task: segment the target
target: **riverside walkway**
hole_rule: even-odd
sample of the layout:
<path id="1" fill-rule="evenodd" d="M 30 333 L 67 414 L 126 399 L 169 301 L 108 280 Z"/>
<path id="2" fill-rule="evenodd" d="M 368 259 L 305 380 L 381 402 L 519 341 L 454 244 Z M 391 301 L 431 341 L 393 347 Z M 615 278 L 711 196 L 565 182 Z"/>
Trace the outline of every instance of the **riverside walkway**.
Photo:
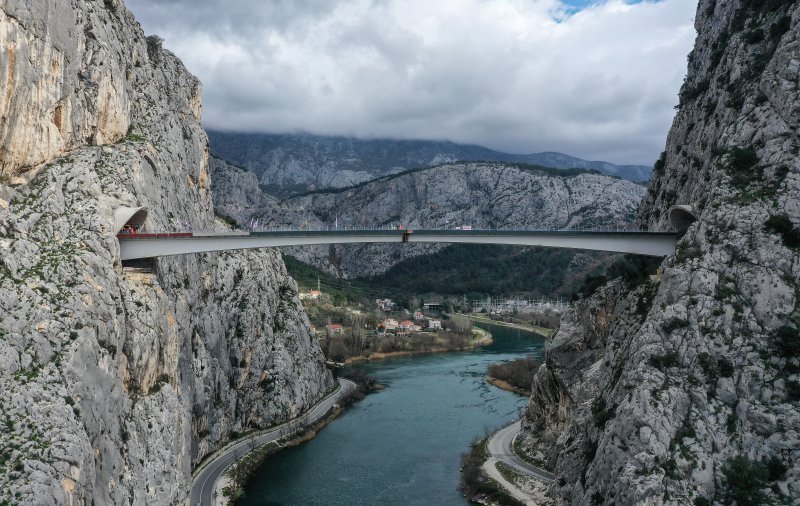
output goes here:
<path id="1" fill-rule="evenodd" d="M 671 232 L 630 231 L 620 230 L 432 230 L 365 229 L 361 230 L 286 230 L 263 232 L 225 233 L 221 234 L 196 232 L 118 235 L 121 260 L 129 260 L 176 255 L 260 248 L 336 244 L 371 243 L 443 243 L 490 244 L 552 247 L 624 253 L 661 257 L 674 254 L 678 234 Z"/>

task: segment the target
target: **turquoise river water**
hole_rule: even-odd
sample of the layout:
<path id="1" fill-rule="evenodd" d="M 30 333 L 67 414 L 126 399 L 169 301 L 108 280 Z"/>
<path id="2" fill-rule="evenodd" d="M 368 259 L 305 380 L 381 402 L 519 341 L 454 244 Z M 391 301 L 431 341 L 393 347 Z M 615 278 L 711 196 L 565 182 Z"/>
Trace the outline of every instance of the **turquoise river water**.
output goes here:
<path id="1" fill-rule="evenodd" d="M 353 406 L 319 433 L 316 438 L 300 446 L 285 450 L 267 459 L 247 484 L 245 496 L 236 505 L 468 505 L 458 488 L 461 455 L 473 440 L 518 418 L 526 402 L 525 398 L 489 385 L 485 379 L 487 364 L 532 354 L 539 359 L 543 351 L 544 339 L 533 333 L 491 325 L 478 324 L 493 334 L 495 343 L 486 347 L 463 352 L 434 354 L 374 361 L 353 366 L 362 369 L 386 386 L 385 390 L 372 394 Z"/>

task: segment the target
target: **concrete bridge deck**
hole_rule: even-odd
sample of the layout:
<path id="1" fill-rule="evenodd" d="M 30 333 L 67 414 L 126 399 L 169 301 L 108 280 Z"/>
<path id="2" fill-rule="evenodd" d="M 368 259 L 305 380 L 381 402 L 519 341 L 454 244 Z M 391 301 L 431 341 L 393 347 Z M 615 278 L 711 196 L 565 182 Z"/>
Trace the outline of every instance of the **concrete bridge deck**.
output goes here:
<path id="1" fill-rule="evenodd" d="M 667 256 L 675 252 L 677 234 L 672 232 L 610 231 L 582 231 L 560 230 L 556 231 L 526 230 L 353 230 L 312 231 L 295 230 L 291 231 L 215 234 L 209 233 L 119 235 L 121 261 L 166 256 L 231 250 L 313 245 L 367 243 L 447 243 L 492 244 L 553 247 L 636 254 L 650 256 Z"/>

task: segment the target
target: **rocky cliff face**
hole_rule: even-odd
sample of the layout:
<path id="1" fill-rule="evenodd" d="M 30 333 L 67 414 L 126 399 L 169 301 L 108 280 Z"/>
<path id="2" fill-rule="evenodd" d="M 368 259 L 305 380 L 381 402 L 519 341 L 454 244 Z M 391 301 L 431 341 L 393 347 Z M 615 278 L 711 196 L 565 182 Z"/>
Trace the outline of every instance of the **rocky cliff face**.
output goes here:
<path id="1" fill-rule="evenodd" d="M 206 137 L 200 125 L 199 82 L 154 39 L 147 40 L 130 13 L 117 1 L 32 2 L 5 0 L 0 7 L 0 33 L 5 43 L 0 58 L 2 120 L 0 127 L 2 174 L 0 181 L 0 433 L 0 501 L 24 504 L 172 504 L 185 500 L 193 466 L 237 432 L 274 424 L 309 406 L 333 386 L 296 295 L 296 286 L 275 252 L 212 254 L 160 259 L 141 270 L 122 268 L 112 220 L 119 206 L 148 206 L 150 230 L 222 229 L 212 212 Z"/>
<path id="2" fill-rule="evenodd" d="M 527 414 L 527 438 L 559 476 L 549 493 L 561 502 L 572 504 L 702 504 L 734 502 L 741 504 L 796 503 L 800 497 L 800 343 L 799 328 L 800 166 L 798 159 L 800 36 L 797 1 L 728 1 L 700 0 L 696 21 L 698 35 L 677 115 L 639 214 L 643 225 L 663 227 L 670 204 L 694 204 L 698 218 L 680 242 L 675 255 L 664 260 L 660 275 L 633 287 L 618 281 L 606 286 L 565 316 L 547 351 L 545 364 L 537 373 Z"/>
<path id="3" fill-rule="evenodd" d="M 330 227 L 382 227 L 402 224 L 412 228 L 436 228 L 470 225 L 476 228 L 512 228 L 516 227 L 555 228 L 630 225 L 634 219 L 636 207 L 645 191 L 642 186 L 620 179 L 578 171 L 564 175 L 563 171 L 495 163 L 455 163 L 384 178 L 341 191 L 311 193 L 285 200 L 279 206 L 234 216 L 245 223 L 254 218 L 262 226 L 325 228 Z M 337 274 L 349 277 L 379 274 L 406 258 L 438 250 L 445 245 L 406 244 L 402 245 L 356 245 L 290 249 L 291 253 L 302 260 Z M 247 191 L 232 189 L 214 194 L 217 207 L 230 201 L 226 194 L 241 195 Z M 237 180 L 237 169 L 229 167 L 225 173 L 220 172 L 220 179 Z M 228 212 L 237 213 L 239 209 L 227 203 Z"/>
<path id="4" fill-rule="evenodd" d="M 600 161 L 589 161 L 556 152 L 525 154 L 503 153 L 480 146 L 441 141 L 375 139 L 365 140 L 352 138 L 283 134 L 250 134 L 209 131 L 212 152 L 216 155 L 239 164 L 257 174 L 260 183 L 276 194 L 285 196 L 308 190 L 331 188 L 343 188 L 404 170 L 433 166 L 460 161 L 485 161 L 532 164 L 555 168 L 579 168 L 596 170 L 604 174 L 616 176 L 635 181 L 647 181 L 653 167 L 637 165 L 621 165 Z"/>
<path id="5" fill-rule="evenodd" d="M 259 187 L 257 176 L 252 172 L 221 159 L 211 156 L 209 166 L 212 178 L 212 187 L 214 206 L 218 214 L 239 224 L 248 225 L 251 218 L 260 215 L 280 206 L 280 200 L 265 193 Z"/>

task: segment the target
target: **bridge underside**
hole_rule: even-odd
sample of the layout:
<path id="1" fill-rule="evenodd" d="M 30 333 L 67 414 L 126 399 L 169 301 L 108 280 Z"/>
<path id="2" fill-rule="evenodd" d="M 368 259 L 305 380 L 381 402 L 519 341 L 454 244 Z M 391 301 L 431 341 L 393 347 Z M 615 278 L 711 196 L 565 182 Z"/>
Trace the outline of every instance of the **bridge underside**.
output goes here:
<path id="1" fill-rule="evenodd" d="M 551 247 L 625 253 L 652 256 L 667 256 L 675 252 L 676 236 L 672 233 L 644 232 L 583 232 L 555 231 L 551 232 L 511 231 L 415 231 L 411 233 L 394 230 L 378 231 L 294 232 L 265 232 L 246 235 L 231 235 L 195 234 L 191 237 L 119 238 L 121 260 L 128 260 L 186 254 L 273 247 L 365 243 L 446 243 L 491 244 Z"/>

